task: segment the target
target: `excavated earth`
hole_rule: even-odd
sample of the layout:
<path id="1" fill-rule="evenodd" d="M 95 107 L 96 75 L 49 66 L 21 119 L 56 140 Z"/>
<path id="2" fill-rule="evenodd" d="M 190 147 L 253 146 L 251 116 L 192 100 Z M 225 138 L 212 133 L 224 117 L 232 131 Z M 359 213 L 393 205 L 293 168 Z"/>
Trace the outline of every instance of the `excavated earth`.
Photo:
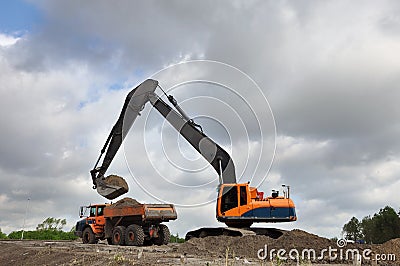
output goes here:
<path id="1" fill-rule="evenodd" d="M 134 199 L 132 198 L 126 197 L 110 205 L 108 208 L 114 208 L 125 207 L 141 205 L 141 203 Z"/>
<path id="2" fill-rule="evenodd" d="M 78 241 L 13 241 L 9 240 L 0 241 L 0 265 L 321 265 L 325 264 L 336 265 L 358 265 L 351 255 L 356 249 L 361 256 L 364 251 L 369 259 L 362 258 L 362 265 L 400 265 L 400 239 L 393 239 L 381 245 L 373 245 L 348 243 L 344 246 L 338 246 L 336 242 L 296 229 L 291 231 L 286 231 L 277 239 L 259 235 L 238 237 L 222 236 L 211 236 L 203 238 L 194 238 L 182 244 L 172 243 L 162 246 L 151 246 L 141 247 L 108 245 L 104 242 L 92 245 L 86 245 Z M 304 252 L 305 258 L 301 257 L 303 250 L 315 250 L 316 257 L 310 261 Z M 279 248 L 286 252 L 280 257 L 288 257 L 287 261 L 276 257 Z M 300 254 L 297 261 L 296 253 L 295 249 Z M 331 257 L 327 252 L 331 249 Z M 381 258 L 380 262 L 374 258 Z M 290 259 L 289 254 L 295 259 Z M 267 250 L 267 256 L 263 255 Z M 349 254 L 347 259 L 345 253 Z M 271 259 L 270 254 L 274 255 Z"/>

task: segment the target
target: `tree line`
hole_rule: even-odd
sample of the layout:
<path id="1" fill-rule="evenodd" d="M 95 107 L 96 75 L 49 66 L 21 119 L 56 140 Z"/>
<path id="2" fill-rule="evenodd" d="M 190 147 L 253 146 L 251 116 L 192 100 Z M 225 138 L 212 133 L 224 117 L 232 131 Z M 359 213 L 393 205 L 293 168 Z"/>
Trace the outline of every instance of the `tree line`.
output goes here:
<path id="1" fill-rule="evenodd" d="M 68 232 L 62 230 L 66 223 L 66 219 L 60 219 L 49 217 L 41 223 L 37 225 L 36 230 L 32 231 L 24 231 L 23 238 L 33 240 L 74 240 L 78 238 L 78 237 L 74 235 L 75 228 L 74 227 Z M 7 235 L 1 232 L 0 228 L 0 239 L 21 239 L 22 235 L 22 230 L 14 231 Z M 185 240 L 179 237 L 178 233 L 175 235 L 171 235 L 170 242 L 179 243 L 183 243 Z"/>
<path id="2" fill-rule="evenodd" d="M 49 217 L 41 223 L 37 225 L 36 230 L 32 231 L 24 231 L 20 230 L 18 231 L 14 231 L 7 235 L 0 231 L 0 239 L 21 239 L 23 234 L 23 239 L 42 240 L 73 240 L 78 238 L 74 234 L 74 227 L 68 232 L 62 230 L 66 223 L 66 219 L 60 219 Z"/>
<path id="3" fill-rule="evenodd" d="M 392 239 L 400 237 L 400 211 L 398 214 L 391 206 L 386 206 L 372 216 L 366 216 L 360 222 L 356 217 L 352 217 L 349 222 L 344 225 L 342 230 L 346 239 L 356 241 L 363 240 L 367 243 L 380 244 Z"/>

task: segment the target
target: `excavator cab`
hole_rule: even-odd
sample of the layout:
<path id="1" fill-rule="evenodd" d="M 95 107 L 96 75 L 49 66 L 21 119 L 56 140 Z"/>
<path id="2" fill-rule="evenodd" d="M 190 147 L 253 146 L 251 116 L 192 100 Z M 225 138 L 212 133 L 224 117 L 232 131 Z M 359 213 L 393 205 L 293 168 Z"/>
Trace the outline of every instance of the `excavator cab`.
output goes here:
<path id="1" fill-rule="evenodd" d="M 217 220 L 231 227 L 237 227 L 242 228 L 251 226 L 253 222 L 291 222 L 296 220 L 295 206 L 292 200 L 288 197 L 286 192 L 284 197 L 280 196 L 278 192 L 274 190 L 271 196 L 264 198 L 263 196 L 263 192 L 259 192 L 256 188 L 250 187 L 248 183 L 243 183 L 241 184 L 221 184 L 219 188 L 219 193 L 217 203 Z"/>

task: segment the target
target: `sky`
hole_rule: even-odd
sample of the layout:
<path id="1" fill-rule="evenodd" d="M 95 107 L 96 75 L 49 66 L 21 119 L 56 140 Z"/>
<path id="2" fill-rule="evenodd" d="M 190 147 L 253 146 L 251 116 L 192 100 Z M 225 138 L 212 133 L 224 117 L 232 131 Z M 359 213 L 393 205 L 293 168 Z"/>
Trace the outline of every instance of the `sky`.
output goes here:
<path id="1" fill-rule="evenodd" d="M 400 3 L 396 1 L 120 1 L 78 1 L 23 0 L 0 2 L 0 120 L 2 127 L 0 170 L 0 229 L 6 233 L 22 229 L 31 230 L 48 217 L 67 218 L 66 230 L 72 228 L 78 219 L 79 206 L 107 201 L 92 190 L 90 172 L 110 131 L 118 116 L 127 93 L 147 78 L 157 79 L 164 90 L 174 95 L 188 115 L 203 127 L 204 132 L 227 150 L 233 157 L 239 182 L 248 182 L 269 194 L 272 189 L 281 189 L 282 184 L 290 185 L 299 220 L 289 224 L 257 225 L 289 229 L 297 228 L 326 237 L 341 237 L 341 227 L 354 216 L 360 219 L 388 205 L 399 211 L 400 191 L 400 109 L 398 103 L 400 95 Z M 130 187 L 128 196 L 147 203 L 168 202 L 177 204 L 178 220 L 169 223 L 171 233 L 183 236 L 187 231 L 205 226 L 222 226 L 216 221 L 214 202 L 218 177 L 211 167 L 148 105 L 136 120 L 108 172 L 124 176 Z"/>

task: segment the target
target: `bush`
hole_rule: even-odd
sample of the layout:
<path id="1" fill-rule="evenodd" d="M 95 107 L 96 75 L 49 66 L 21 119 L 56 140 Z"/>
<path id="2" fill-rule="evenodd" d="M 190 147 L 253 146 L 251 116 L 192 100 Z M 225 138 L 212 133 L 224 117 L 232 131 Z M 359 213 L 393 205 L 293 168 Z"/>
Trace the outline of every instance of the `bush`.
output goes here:
<path id="1" fill-rule="evenodd" d="M 78 237 L 74 235 L 73 232 L 67 232 L 59 230 L 38 230 L 36 231 L 24 231 L 24 239 L 39 240 L 74 240 Z M 13 239 L 21 239 L 22 234 L 22 230 L 18 231 L 15 231 L 11 232 L 8 236 L 8 238 Z"/>
<path id="2" fill-rule="evenodd" d="M 0 239 L 7 239 L 7 235 L 3 233 L 2 232 L 0 228 Z"/>
<path id="3" fill-rule="evenodd" d="M 36 231 L 24 231 L 24 239 L 41 240 L 74 240 L 78 238 L 78 237 L 74 235 L 74 227 L 68 232 L 62 231 L 63 226 L 67 223 L 65 219 L 58 219 L 50 217 L 37 226 Z M 7 238 L 14 239 L 21 239 L 22 234 L 22 230 L 18 231 L 14 231 L 9 234 Z"/>
<path id="4" fill-rule="evenodd" d="M 172 235 L 170 237 L 170 242 L 173 243 L 183 243 L 186 241 L 182 238 L 179 238 L 179 236 L 177 232 L 176 236 Z"/>

